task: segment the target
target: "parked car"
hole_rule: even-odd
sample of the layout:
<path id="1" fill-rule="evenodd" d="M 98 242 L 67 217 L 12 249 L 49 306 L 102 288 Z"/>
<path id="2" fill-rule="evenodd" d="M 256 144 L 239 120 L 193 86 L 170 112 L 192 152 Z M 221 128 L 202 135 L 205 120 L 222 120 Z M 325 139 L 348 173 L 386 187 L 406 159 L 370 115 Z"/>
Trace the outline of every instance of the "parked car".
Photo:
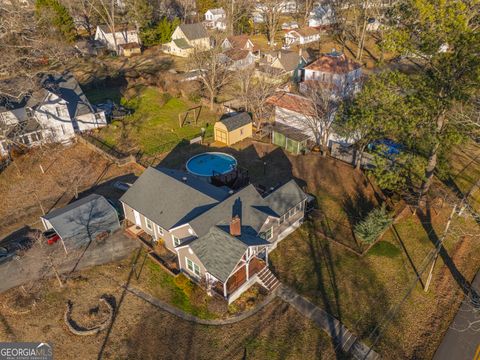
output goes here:
<path id="1" fill-rule="evenodd" d="M 4 247 L 0 247 L 0 264 L 2 264 L 8 262 L 12 260 L 19 260 L 20 258 L 16 251 L 9 250 L 8 248 Z"/>
<path id="2" fill-rule="evenodd" d="M 55 243 L 59 240 L 60 240 L 60 236 L 52 229 L 50 229 L 43 232 L 43 237 L 47 240 L 47 244 L 49 245 L 53 245 Z"/>
<path id="3" fill-rule="evenodd" d="M 132 184 L 119 181 L 117 181 L 113 183 L 113 187 L 119 190 L 123 191 L 127 191 L 132 185 Z"/>

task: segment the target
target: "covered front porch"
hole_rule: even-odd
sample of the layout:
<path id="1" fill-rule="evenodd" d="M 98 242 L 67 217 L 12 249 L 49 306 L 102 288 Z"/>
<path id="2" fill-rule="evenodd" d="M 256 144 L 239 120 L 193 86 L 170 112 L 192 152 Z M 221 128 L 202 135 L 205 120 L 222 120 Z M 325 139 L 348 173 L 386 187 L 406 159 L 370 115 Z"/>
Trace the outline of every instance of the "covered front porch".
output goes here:
<path id="1" fill-rule="evenodd" d="M 229 304 L 235 300 L 245 291 L 258 280 L 256 275 L 267 266 L 268 255 L 265 251 L 265 260 L 258 257 L 254 257 L 248 262 L 240 267 L 230 275 L 226 282 L 217 281 L 211 289 L 226 299 L 227 299 Z"/>

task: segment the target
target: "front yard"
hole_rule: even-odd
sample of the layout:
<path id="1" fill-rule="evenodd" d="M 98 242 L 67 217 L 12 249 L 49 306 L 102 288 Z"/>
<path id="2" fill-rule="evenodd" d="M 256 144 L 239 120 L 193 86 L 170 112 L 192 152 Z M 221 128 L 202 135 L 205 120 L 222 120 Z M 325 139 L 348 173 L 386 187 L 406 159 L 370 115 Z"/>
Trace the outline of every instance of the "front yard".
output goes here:
<path id="1" fill-rule="evenodd" d="M 410 215 L 400 220 L 365 256 L 360 257 L 335 243 L 315 235 L 315 224 L 309 221 L 300 229 L 282 242 L 270 257 L 274 271 L 284 283 L 288 284 L 336 317 L 357 334 L 368 344 L 372 344 L 379 335 L 379 341 L 374 348 L 384 358 L 407 358 L 430 359 L 455 313 L 463 294 L 459 285 L 472 279 L 480 264 L 480 244 L 474 236 L 461 236 L 454 230 L 446 241 L 447 255 L 438 262 L 429 292 L 425 293 L 418 283 L 408 298 L 388 324 L 383 323 L 389 309 L 399 304 L 415 277 L 425 264 L 424 259 L 433 247 L 427 218 Z M 450 207 L 444 207 L 432 220 L 433 231 L 440 237 L 450 211 Z M 476 223 L 457 217 L 451 229 L 461 228 L 472 234 L 478 234 L 479 230 Z M 425 284 L 426 272 L 422 278 Z"/>
<path id="2" fill-rule="evenodd" d="M 64 288 L 59 288 L 54 279 L 41 281 L 24 286 L 27 293 L 18 287 L 0 295 L 0 338 L 6 341 L 21 341 L 27 339 L 47 341 L 53 345 L 54 356 L 68 358 L 72 354 L 80 354 L 81 359 L 92 359 L 100 356 L 104 359 L 168 359 L 189 357 L 199 359 L 239 359 L 245 357 L 249 359 L 306 359 L 333 358 L 337 355 L 328 336 L 286 304 L 276 299 L 258 313 L 238 323 L 224 326 L 206 326 L 185 321 L 152 305 L 124 290 L 123 286 L 130 272 L 131 258 L 121 262 L 100 266 L 77 273 L 67 282 Z M 103 331 L 93 336 L 75 336 L 68 331 L 63 320 L 67 299 L 73 302 L 72 318 L 81 326 L 95 325 L 105 317 L 101 307 L 98 311 L 99 299 L 103 294 L 115 298 L 117 313 L 111 331 Z M 130 286 L 150 288 L 155 295 L 176 288 L 170 280 L 160 279 L 164 275 L 159 275 L 150 265 L 146 265 L 138 282 L 133 274 Z M 149 281 L 156 282 L 149 285 Z"/>

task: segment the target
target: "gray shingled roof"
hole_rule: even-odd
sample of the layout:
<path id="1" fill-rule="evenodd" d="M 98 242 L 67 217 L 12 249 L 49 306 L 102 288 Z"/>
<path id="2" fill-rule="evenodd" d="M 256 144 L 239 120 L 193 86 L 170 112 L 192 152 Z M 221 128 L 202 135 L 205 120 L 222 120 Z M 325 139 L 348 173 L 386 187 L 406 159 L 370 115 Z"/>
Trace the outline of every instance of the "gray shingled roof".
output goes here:
<path id="1" fill-rule="evenodd" d="M 252 184 L 233 194 L 233 195 L 209 209 L 199 216 L 193 219 L 189 223 L 199 237 L 205 235 L 209 230 L 213 226 L 221 224 L 229 224 L 233 216 L 237 215 L 240 216 L 242 224 L 242 232 L 247 232 L 253 234 L 257 234 L 265 222 L 269 215 L 276 216 L 267 207 L 264 200 Z"/>
<path id="2" fill-rule="evenodd" d="M 44 88 L 54 93 L 67 102 L 68 111 L 71 118 L 94 112 L 94 111 L 90 103 L 73 74 L 69 73 L 66 73 L 62 75 L 49 75 L 44 78 L 42 83 Z"/>
<path id="3" fill-rule="evenodd" d="M 208 33 L 204 27 L 201 23 L 195 23 L 193 24 L 183 24 L 179 25 L 181 30 L 185 35 L 188 40 L 195 40 L 208 37 Z"/>
<path id="4" fill-rule="evenodd" d="M 167 229 L 186 223 L 195 218 L 209 209 L 228 196 L 228 192 L 224 189 L 216 187 L 204 181 L 198 179 L 188 174 L 179 171 L 168 169 L 156 169 L 151 167 L 146 169 L 125 194 L 121 197 L 121 201 L 142 214 L 157 224 Z M 184 176 L 187 180 L 183 181 Z"/>
<path id="5" fill-rule="evenodd" d="M 223 118 L 219 121 L 224 124 L 228 131 L 231 131 L 237 129 L 246 125 L 252 122 L 252 120 L 249 114 L 245 112 L 242 112 Z"/>
<path id="6" fill-rule="evenodd" d="M 57 233 L 62 239 L 67 247 L 74 247 L 85 244 L 94 239 L 96 235 L 105 231 L 113 232 L 120 229 L 120 225 L 117 212 L 102 195 L 95 194 L 91 194 L 64 207 L 54 210 L 42 217 L 49 221 Z"/>
<path id="7" fill-rule="evenodd" d="M 291 208 L 307 198 L 307 196 L 298 185 L 295 180 L 291 180 L 270 194 L 264 199 L 267 206 L 280 216 L 284 214 Z"/>
<path id="8" fill-rule="evenodd" d="M 268 242 L 257 237 L 255 238 L 247 236 L 244 239 L 235 237 L 218 227 L 215 226 L 209 229 L 208 233 L 196 240 L 190 243 L 189 246 L 209 272 L 218 279 L 223 282 L 227 281 L 228 277 L 232 272 L 246 251 L 249 246 L 262 245 L 268 245 Z"/>

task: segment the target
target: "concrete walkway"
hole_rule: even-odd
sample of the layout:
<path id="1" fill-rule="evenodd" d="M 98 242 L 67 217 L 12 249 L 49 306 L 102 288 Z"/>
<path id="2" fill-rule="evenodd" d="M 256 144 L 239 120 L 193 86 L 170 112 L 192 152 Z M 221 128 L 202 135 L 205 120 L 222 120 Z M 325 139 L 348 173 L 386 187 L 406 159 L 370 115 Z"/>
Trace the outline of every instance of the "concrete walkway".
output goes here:
<path id="1" fill-rule="evenodd" d="M 288 303 L 304 316 L 308 318 L 321 328 L 333 339 L 335 344 L 345 352 L 351 355 L 356 359 L 364 359 L 368 360 L 381 359 L 378 354 L 363 343 L 338 320 L 291 289 L 281 284 L 277 291 L 277 295 L 283 300 Z"/>

